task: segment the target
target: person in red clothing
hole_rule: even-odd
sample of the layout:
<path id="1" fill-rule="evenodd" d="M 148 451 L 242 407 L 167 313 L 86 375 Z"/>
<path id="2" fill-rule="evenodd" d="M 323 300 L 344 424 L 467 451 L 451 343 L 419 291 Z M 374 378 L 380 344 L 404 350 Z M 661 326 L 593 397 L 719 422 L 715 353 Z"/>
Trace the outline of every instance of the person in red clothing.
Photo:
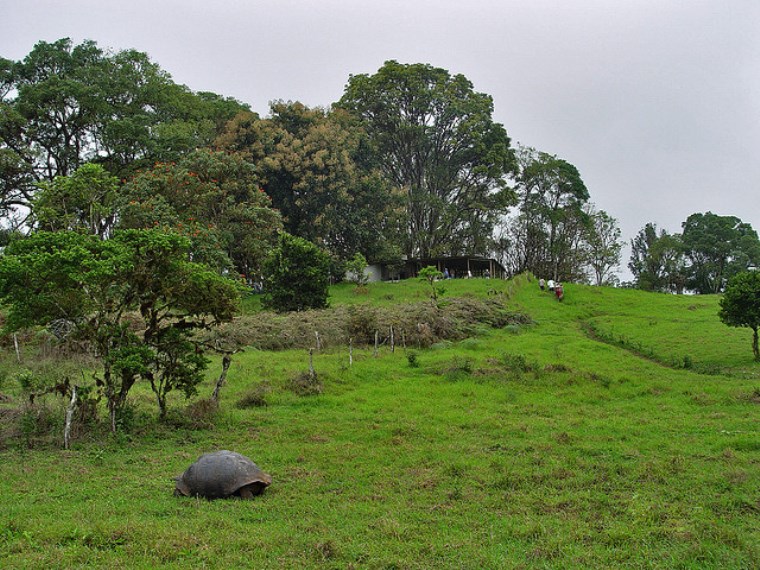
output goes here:
<path id="1" fill-rule="evenodd" d="M 561 302 L 562 301 L 564 296 L 564 292 L 562 284 L 558 282 L 558 283 L 555 284 L 555 288 L 554 290 L 557 300 Z"/>

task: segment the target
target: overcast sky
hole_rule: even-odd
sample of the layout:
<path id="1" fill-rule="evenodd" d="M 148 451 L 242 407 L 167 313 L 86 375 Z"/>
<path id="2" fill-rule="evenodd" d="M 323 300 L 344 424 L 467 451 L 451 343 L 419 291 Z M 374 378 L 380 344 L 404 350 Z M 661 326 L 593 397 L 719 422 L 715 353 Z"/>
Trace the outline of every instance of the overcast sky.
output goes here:
<path id="1" fill-rule="evenodd" d="M 373 73 L 388 59 L 404 63 L 426 63 L 467 76 L 478 90 L 494 97 L 495 119 L 505 126 L 513 141 L 559 156 L 577 166 L 596 205 L 618 219 L 626 242 L 648 221 L 675 233 L 690 213 L 711 211 L 721 215 L 734 215 L 760 229 L 760 0 L 749 0 L 268 0 L 0 0 L 0 57 L 22 60 L 37 42 L 69 37 L 76 43 L 92 38 L 101 48 L 134 49 L 145 52 L 177 81 L 196 91 L 209 91 L 237 98 L 266 116 L 270 100 L 298 100 L 309 106 L 327 106 L 339 99 L 350 74 Z"/>

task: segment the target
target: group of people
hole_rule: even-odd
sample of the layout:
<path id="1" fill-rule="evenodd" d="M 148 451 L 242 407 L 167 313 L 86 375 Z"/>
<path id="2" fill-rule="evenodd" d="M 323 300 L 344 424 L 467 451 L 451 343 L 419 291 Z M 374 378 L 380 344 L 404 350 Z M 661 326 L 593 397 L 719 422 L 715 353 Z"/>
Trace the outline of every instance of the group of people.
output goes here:
<path id="1" fill-rule="evenodd" d="M 547 288 L 550 293 L 554 293 L 558 301 L 562 301 L 564 297 L 564 290 L 562 284 L 551 279 L 547 281 L 540 277 L 539 282 L 539 286 L 541 291 L 545 291 Z"/>

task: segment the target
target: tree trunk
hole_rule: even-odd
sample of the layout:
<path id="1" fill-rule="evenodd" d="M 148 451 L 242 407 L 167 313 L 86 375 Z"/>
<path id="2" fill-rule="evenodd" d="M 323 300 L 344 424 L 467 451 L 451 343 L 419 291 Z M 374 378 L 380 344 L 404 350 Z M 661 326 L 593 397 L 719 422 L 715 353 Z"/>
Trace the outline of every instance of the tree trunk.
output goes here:
<path id="1" fill-rule="evenodd" d="M 72 394 L 70 402 L 66 410 L 64 432 L 64 449 L 70 449 L 70 435 L 73 416 L 77 402 L 77 389 L 76 385 L 72 385 Z"/>
<path id="2" fill-rule="evenodd" d="M 116 409 L 113 402 L 109 402 L 109 412 L 111 432 L 115 434 L 116 432 Z"/>
<path id="3" fill-rule="evenodd" d="M 21 359 L 19 345 L 17 335 L 15 332 L 13 335 L 14 346 L 17 359 L 17 361 L 20 365 Z"/>
<path id="4" fill-rule="evenodd" d="M 753 350 L 755 362 L 756 361 L 760 362 L 760 350 L 758 344 L 758 328 L 753 326 Z"/>
<path id="5" fill-rule="evenodd" d="M 162 421 L 166 419 L 167 411 L 166 399 L 166 395 L 157 394 L 157 398 L 159 409 L 159 420 Z"/>
<path id="6" fill-rule="evenodd" d="M 227 373 L 231 363 L 231 358 L 229 355 L 225 354 L 222 361 L 222 371 L 218 380 L 215 388 L 212 395 L 212 400 L 217 403 L 219 398 L 219 393 L 221 388 L 225 382 Z"/>
<path id="7" fill-rule="evenodd" d="M 104 373 L 104 380 L 107 404 L 109 412 L 110 426 L 112 433 L 116 433 L 116 425 L 117 397 L 114 389 L 110 366 L 106 366 Z"/>

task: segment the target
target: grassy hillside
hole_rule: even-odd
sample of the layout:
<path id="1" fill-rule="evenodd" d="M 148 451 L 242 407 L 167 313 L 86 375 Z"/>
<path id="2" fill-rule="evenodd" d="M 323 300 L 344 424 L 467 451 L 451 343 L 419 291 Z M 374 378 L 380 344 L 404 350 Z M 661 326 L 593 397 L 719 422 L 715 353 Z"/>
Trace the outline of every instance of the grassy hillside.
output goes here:
<path id="1" fill-rule="evenodd" d="M 752 568 L 760 566 L 760 368 L 752 362 L 749 333 L 719 324 L 716 297 L 679 297 L 569 285 L 562 305 L 524 278 L 517 283 L 480 280 L 446 282 L 446 297 L 496 298 L 533 318 L 534 325 L 481 328 L 478 336 L 427 348 L 354 349 L 351 366 L 347 347 L 330 348 L 314 355 L 321 394 L 302 396 L 292 382 L 309 367 L 306 350 L 249 351 L 236 355 L 222 397 L 221 411 L 210 424 L 197 409 L 175 414 L 172 425 L 156 425 L 150 393 L 142 387 L 133 393 L 133 419 L 118 438 L 81 438 L 71 451 L 13 445 L 0 452 L 0 568 L 68 567 L 435 568 Z M 208 501 L 172 497 L 172 479 L 201 454 L 212 449 L 231 449 L 250 456 L 275 479 L 270 489 L 253 501 Z M 372 284 L 363 294 L 346 285 L 333 290 L 332 305 L 365 304 L 386 308 L 427 299 L 422 283 Z M 216 368 L 201 391 L 211 393 Z"/>

